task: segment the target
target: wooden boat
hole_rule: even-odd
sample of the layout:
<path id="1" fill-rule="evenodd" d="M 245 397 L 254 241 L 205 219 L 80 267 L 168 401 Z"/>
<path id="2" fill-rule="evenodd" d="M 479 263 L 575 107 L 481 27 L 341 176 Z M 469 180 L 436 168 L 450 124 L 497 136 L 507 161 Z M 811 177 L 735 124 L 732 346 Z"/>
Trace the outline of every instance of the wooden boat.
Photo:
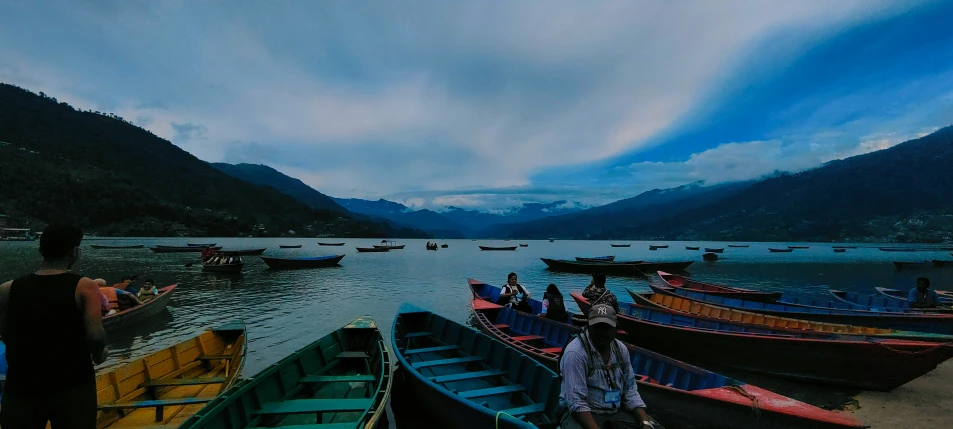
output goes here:
<path id="1" fill-rule="evenodd" d="M 793 252 L 794 249 L 787 248 L 783 249 L 779 248 L 768 248 L 769 252 L 774 253 L 789 253 Z"/>
<path id="2" fill-rule="evenodd" d="M 704 261 L 711 262 L 718 261 L 719 257 L 716 253 L 712 253 L 708 252 L 710 253 L 704 253 L 702 257 Z"/>
<path id="3" fill-rule="evenodd" d="M 149 249 L 156 253 L 201 253 L 205 249 L 204 247 L 188 246 L 184 247 L 168 246 L 157 245 Z M 221 250 L 222 246 L 214 247 L 209 247 L 213 250 Z"/>
<path id="4" fill-rule="evenodd" d="M 512 251 L 517 249 L 517 246 L 496 247 L 490 246 L 477 246 L 483 251 Z"/>
<path id="5" fill-rule="evenodd" d="M 688 250 L 700 250 L 700 247 L 686 246 L 685 245 L 685 249 Z"/>
<path id="6" fill-rule="evenodd" d="M 115 314 L 103 317 L 102 320 L 103 326 L 107 334 L 118 331 L 122 328 L 136 325 L 145 320 L 165 310 L 170 300 L 172 293 L 178 285 L 174 284 L 172 285 L 158 289 L 159 295 L 141 305 L 136 306 L 120 311 Z"/>
<path id="7" fill-rule="evenodd" d="M 668 287 L 660 287 L 650 284 L 649 286 L 654 292 L 686 298 L 690 300 L 727 308 L 805 320 L 851 325 L 953 335 L 953 315 L 922 313 L 906 313 L 902 312 L 884 313 L 823 307 L 783 302 L 769 303 L 714 296 L 699 292 Z"/>
<path id="8" fill-rule="evenodd" d="M 861 428 L 865 426 L 847 414 L 828 411 L 712 372 L 645 349 L 626 344 L 640 395 L 651 407 L 652 416 L 664 423 L 671 422 L 690 427 L 712 427 L 737 428 L 760 427 L 783 428 Z M 563 347 L 581 328 L 474 299 L 473 304 L 476 326 L 483 332 L 500 341 L 525 353 L 554 371 L 558 371 L 558 362 Z M 759 415 L 751 412 L 753 405 L 759 408 Z"/>
<path id="9" fill-rule="evenodd" d="M 599 262 L 614 261 L 615 256 L 598 256 L 596 257 L 575 257 L 576 261 L 583 262 Z"/>
<path id="10" fill-rule="evenodd" d="M 258 249 L 248 249 L 226 250 L 222 250 L 223 253 L 227 253 L 231 255 L 244 256 L 257 256 L 263 254 L 268 248 L 260 248 Z"/>
<path id="11" fill-rule="evenodd" d="M 832 246 L 832 248 L 837 249 L 857 249 L 857 246 Z"/>
<path id="12" fill-rule="evenodd" d="M 650 245 L 650 247 L 660 248 L 661 249 L 667 248 L 670 246 L 668 245 Z"/>
<path id="13" fill-rule="evenodd" d="M 244 266 L 244 263 L 241 256 L 227 252 L 218 252 L 207 260 L 202 262 L 202 268 L 204 272 L 229 273 L 237 273 L 241 272 Z"/>
<path id="14" fill-rule="evenodd" d="M 654 246 L 650 246 L 649 249 L 649 250 L 654 251 L 658 249 L 658 248 Z"/>
<path id="15" fill-rule="evenodd" d="M 186 243 L 188 247 L 205 247 L 216 246 L 217 243 Z"/>
<path id="16" fill-rule="evenodd" d="M 906 248 L 886 247 L 879 247 L 878 249 L 885 252 L 915 252 L 919 250 L 915 248 Z"/>
<path id="17" fill-rule="evenodd" d="M 336 243 L 332 243 L 318 242 L 318 245 L 321 246 L 342 246 L 346 244 L 344 242 Z"/>
<path id="18" fill-rule="evenodd" d="M 900 290 L 886 288 L 880 287 L 876 287 L 877 292 L 885 296 L 905 301 L 907 300 L 908 292 Z M 937 293 L 940 303 L 947 304 L 953 304 L 953 295 L 951 295 L 945 291 L 934 291 Z"/>
<path id="19" fill-rule="evenodd" d="M 778 292 L 762 292 L 749 289 L 738 288 L 702 282 L 685 277 L 668 273 L 663 271 L 659 271 L 656 273 L 667 286 L 674 288 L 678 288 L 706 293 L 715 296 L 719 296 L 763 302 L 775 302 L 781 297 L 782 293 Z"/>
<path id="20" fill-rule="evenodd" d="M 661 270 L 678 272 L 683 271 L 695 261 L 669 262 L 644 262 L 640 261 L 628 262 L 584 262 L 564 260 L 557 260 L 545 258 L 540 258 L 551 270 L 558 271 L 592 274 L 597 274 L 631 276 L 644 276 L 646 272 L 653 272 Z"/>
<path id="21" fill-rule="evenodd" d="M 394 241 L 382 240 L 380 245 L 375 245 L 372 247 L 379 248 L 385 248 L 389 249 L 396 250 L 404 249 L 405 245 L 398 245 L 396 241 Z"/>
<path id="22" fill-rule="evenodd" d="M 528 247 L 528 244 L 519 244 L 520 247 Z"/>
<path id="23" fill-rule="evenodd" d="M 470 278 L 467 282 L 474 299 L 486 301 L 487 303 L 495 305 L 502 291 L 500 287 L 493 286 L 484 282 Z M 537 315 L 542 314 L 543 306 L 542 301 L 531 298 L 527 301 L 532 309 L 532 314 Z M 571 324 L 573 315 L 569 312 L 567 319 L 560 322 Z"/>
<path id="24" fill-rule="evenodd" d="M 229 429 L 273 427 L 339 429 L 370 429 L 387 426 L 385 407 L 389 398 L 394 377 L 391 357 L 374 320 L 368 317 L 362 317 L 293 353 L 230 389 L 183 424 L 181 429 Z"/>
<path id="25" fill-rule="evenodd" d="M 392 330 L 392 348 L 404 373 L 407 392 L 438 427 L 471 429 L 484 428 L 530 429 L 542 426 L 553 428 L 561 416 L 557 411 L 560 380 L 558 374 L 517 350 L 474 329 L 404 303 L 398 312 Z"/>
<path id="26" fill-rule="evenodd" d="M 716 253 L 723 253 L 724 249 L 725 248 L 705 248 L 704 250 L 705 252 Z"/>
<path id="27" fill-rule="evenodd" d="M 917 309 L 911 308 L 908 300 L 886 296 L 882 294 L 874 295 L 866 295 L 853 292 L 830 289 L 830 294 L 838 301 L 848 304 L 851 309 L 855 309 L 875 312 L 882 311 L 899 311 L 913 313 L 949 313 L 953 314 L 953 309 L 949 305 L 926 309 Z"/>
<path id="28" fill-rule="evenodd" d="M 301 258 L 288 258 L 260 257 L 271 269 L 304 269 L 315 268 L 334 267 L 338 265 L 345 255 L 330 255 L 328 256 Z"/>
<path id="29" fill-rule="evenodd" d="M 846 252 L 846 248 L 835 248 L 832 250 L 836 253 L 844 253 Z"/>
<path id="30" fill-rule="evenodd" d="M 430 250 L 434 251 L 438 250 L 439 247 L 438 246 L 435 242 L 432 246 L 428 245 L 426 246 L 426 250 Z"/>
<path id="31" fill-rule="evenodd" d="M 727 246 L 730 248 L 747 248 L 751 246 L 749 245 L 736 245 L 728 244 Z"/>
<path id="32" fill-rule="evenodd" d="M 447 248 L 449 247 L 448 244 L 443 244 L 442 243 L 441 248 Z"/>
<path id="33" fill-rule="evenodd" d="M 884 328 L 868 327 L 811 321 L 756 313 L 711 305 L 675 296 L 649 292 L 638 293 L 627 289 L 634 302 L 639 305 L 658 308 L 692 315 L 696 317 L 709 318 L 738 323 L 756 325 L 778 330 L 797 332 L 807 331 L 821 333 L 832 333 L 852 335 L 863 335 L 917 341 L 946 342 L 953 342 L 953 335 L 947 335 L 897 330 Z"/>
<path id="34" fill-rule="evenodd" d="M 93 249 L 109 249 L 114 250 L 135 249 L 139 249 L 144 248 L 144 244 L 128 245 L 98 245 L 92 244 L 89 246 Z"/>
<path id="35" fill-rule="evenodd" d="M 631 246 L 631 244 L 610 244 L 611 247 L 622 248 L 626 248 Z"/>
<path id="36" fill-rule="evenodd" d="M 807 249 L 810 247 L 808 246 L 786 246 L 790 249 Z"/>
<path id="37" fill-rule="evenodd" d="M 302 248 L 303 245 L 279 245 L 279 248 L 286 249 L 295 249 Z"/>
<path id="38" fill-rule="evenodd" d="M 389 248 L 383 247 L 373 247 L 369 248 L 363 247 L 356 247 L 356 251 L 364 253 L 365 252 L 388 252 L 392 249 Z"/>
<path id="39" fill-rule="evenodd" d="M 889 339 L 852 335 L 803 333 L 797 334 L 746 324 L 698 318 L 629 303 L 621 303 L 617 326 L 626 333 L 624 338 L 638 342 L 645 347 L 663 354 L 680 359 L 711 362 L 735 368 L 805 381 L 872 390 L 889 391 L 934 369 L 938 365 L 953 356 L 953 344 Z M 589 312 L 589 302 L 579 294 L 570 293 L 582 311 Z"/>
<path id="40" fill-rule="evenodd" d="M 205 332 L 195 337 L 128 363 L 96 377 L 97 405 L 98 410 L 96 424 L 97 429 L 146 427 L 153 428 L 177 428 L 219 395 L 234 384 L 240 376 L 246 353 L 246 335 L 244 323 L 234 322 Z"/>

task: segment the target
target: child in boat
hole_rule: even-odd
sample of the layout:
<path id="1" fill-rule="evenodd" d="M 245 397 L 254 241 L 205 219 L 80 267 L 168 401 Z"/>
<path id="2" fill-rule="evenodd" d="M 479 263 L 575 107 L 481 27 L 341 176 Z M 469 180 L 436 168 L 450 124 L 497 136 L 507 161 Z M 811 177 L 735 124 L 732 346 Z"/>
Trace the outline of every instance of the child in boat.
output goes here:
<path id="1" fill-rule="evenodd" d="M 565 322 L 569 317 L 565 307 L 563 296 L 555 284 L 550 283 L 544 295 L 542 307 L 546 318 L 562 322 Z"/>
<path id="2" fill-rule="evenodd" d="M 145 279 L 143 286 L 138 293 L 138 297 L 142 302 L 146 302 L 156 297 L 159 293 L 158 289 L 156 288 L 152 279 Z"/>

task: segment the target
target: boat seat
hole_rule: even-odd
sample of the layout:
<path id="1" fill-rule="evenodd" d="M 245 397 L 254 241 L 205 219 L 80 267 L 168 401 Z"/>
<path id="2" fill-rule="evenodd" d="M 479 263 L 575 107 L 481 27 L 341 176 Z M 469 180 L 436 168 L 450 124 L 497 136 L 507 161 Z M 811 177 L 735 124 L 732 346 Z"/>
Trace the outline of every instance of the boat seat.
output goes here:
<path id="1" fill-rule="evenodd" d="M 202 355 L 197 358 L 197 360 L 207 361 L 222 360 L 231 360 L 234 358 L 230 355 Z"/>
<path id="2" fill-rule="evenodd" d="M 212 378 L 202 378 L 180 379 L 158 379 L 146 382 L 141 385 L 144 387 L 155 387 L 199 385 L 223 383 L 227 381 L 228 377 L 214 377 Z"/>
<path id="3" fill-rule="evenodd" d="M 404 335 L 404 338 L 415 338 L 422 337 L 433 336 L 434 334 L 430 332 L 413 332 Z"/>
<path id="4" fill-rule="evenodd" d="M 342 359 L 369 359 L 369 355 L 367 353 L 360 351 L 346 351 L 338 354 L 335 358 Z"/>
<path id="5" fill-rule="evenodd" d="M 539 403 L 515 408 L 500 411 L 515 417 L 528 414 L 539 413 L 545 411 L 545 403 Z"/>
<path id="6" fill-rule="evenodd" d="M 451 351 L 460 349 L 460 347 L 456 345 L 449 345 L 445 346 L 439 346 L 426 348 L 422 348 L 410 350 L 405 351 L 404 354 L 407 355 L 424 353 L 444 351 Z"/>
<path id="7" fill-rule="evenodd" d="M 561 353 L 563 349 L 562 347 L 554 347 L 550 348 L 543 348 L 539 350 L 544 353 L 557 354 L 561 354 Z"/>
<path id="8" fill-rule="evenodd" d="M 467 399 L 496 395 L 501 394 L 521 392 L 526 390 L 524 386 L 520 385 L 506 385 L 491 388 L 479 389 L 459 392 L 460 396 Z"/>
<path id="9" fill-rule="evenodd" d="M 101 404 L 96 407 L 100 410 L 119 410 L 122 414 L 122 410 L 132 408 L 156 408 L 156 413 L 155 422 L 161 422 L 164 418 L 164 407 L 169 406 L 204 404 L 216 399 L 213 397 L 206 397 L 204 398 L 188 398 L 166 399 L 150 400 L 130 402 L 121 402 Z"/>
<path id="10" fill-rule="evenodd" d="M 512 340 L 519 341 L 531 341 L 543 339 L 546 337 L 535 335 L 525 335 L 523 336 L 519 336 L 511 337 Z"/>
<path id="11" fill-rule="evenodd" d="M 510 327 L 510 325 L 506 324 L 494 324 L 493 326 L 498 329 L 502 330 Z"/>
<path id="12" fill-rule="evenodd" d="M 484 357 L 476 356 L 466 356 L 462 357 L 453 358 L 418 362 L 412 363 L 412 366 L 417 369 L 435 366 L 458 364 L 464 364 L 482 361 Z"/>
<path id="13" fill-rule="evenodd" d="M 310 376 L 306 376 L 300 379 L 298 383 L 319 383 L 342 382 L 371 382 L 375 381 L 374 376 L 368 375 L 347 375 L 341 376 L 319 375 L 312 375 Z"/>
<path id="14" fill-rule="evenodd" d="M 504 375 L 506 373 L 500 370 L 483 370 L 485 371 L 467 372 L 431 377 L 430 380 L 435 383 L 446 383 L 480 378 Z"/>
<path id="15" fill-rule="evenodd" d="M 296 399 L 277 402 L 270 402 L 263 404 L 261 409 L 253 411 L 252 414 L 258 415 L 291 414 L 301 414 L 331 412 L 362 411 L 370 407 L 373 403 L 373 399 Z"/>

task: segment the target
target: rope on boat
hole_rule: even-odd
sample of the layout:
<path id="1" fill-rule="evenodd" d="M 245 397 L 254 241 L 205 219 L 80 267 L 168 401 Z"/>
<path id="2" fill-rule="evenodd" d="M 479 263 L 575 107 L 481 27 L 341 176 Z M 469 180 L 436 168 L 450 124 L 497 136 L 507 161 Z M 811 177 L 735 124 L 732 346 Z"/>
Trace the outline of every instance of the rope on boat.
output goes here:
<path id="1" fill-rule="evenodd" d="M 943 342 L 944 343 L 939 343 L 929 348 L 917 351 L 908 351 L 897 349 L 879 341 L 871 341 L 891 351 L 892 352 L 910 355 L 919 355 L 929 353 L 934 351 L 943 346 L 953 345 L 953 343 Z"/>
<path id="2" fill-rule="evenodd" d="M 745 390 L 743 386 L 735 384 L 725 387 L 725 388 L 736 392 L 750 400 L 752 409 L 759 424 L 761 423 L 761 411 L 759 399 L 755 396 Z"/>
<path id="3" fill-rule="evenodd" d="M 503 411 L 499 411 L 496 415 L 495 420 L 495 425 L 496 429 L 499 429 L 499 419 L 501 414 L 503 414 L 513 417 L 513 416 Z"/>

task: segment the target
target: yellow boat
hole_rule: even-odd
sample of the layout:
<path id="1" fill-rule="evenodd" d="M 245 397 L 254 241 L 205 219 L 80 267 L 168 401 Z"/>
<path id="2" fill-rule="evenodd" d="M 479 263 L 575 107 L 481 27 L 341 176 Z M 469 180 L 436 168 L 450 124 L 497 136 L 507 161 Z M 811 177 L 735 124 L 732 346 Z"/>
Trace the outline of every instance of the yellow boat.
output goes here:
<path id="1" fill-rule="evenodd" d="M 108 372 L 98 374 L 96 378 L 98 411 L 97 416 L 97 428 L 155 428 L 164 427 L 175 428 L 236 382 L 240 375 L 246 351 L 245 326 L 239 322 L 233 322 L 221 327 L 209 330 L 193 338 L 124 365 Z"/>

